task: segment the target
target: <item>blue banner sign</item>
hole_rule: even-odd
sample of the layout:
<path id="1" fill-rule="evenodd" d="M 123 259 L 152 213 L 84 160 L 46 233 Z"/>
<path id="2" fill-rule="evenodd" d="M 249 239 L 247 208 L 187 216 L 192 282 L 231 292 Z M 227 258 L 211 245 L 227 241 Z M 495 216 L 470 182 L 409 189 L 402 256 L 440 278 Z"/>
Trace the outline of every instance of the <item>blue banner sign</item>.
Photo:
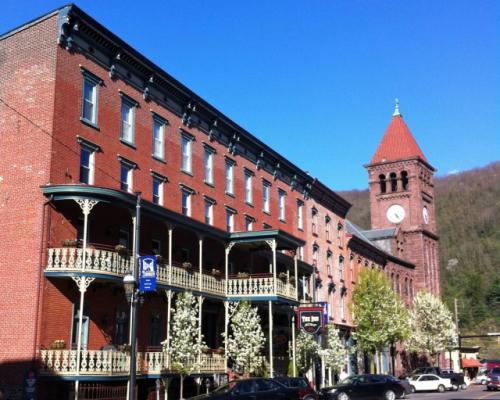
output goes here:
<path id="1" fill-rule="evenodd" d="M 156 256 L 143 256 L 139 257 L 139 291 L 144 292 L 156 291 L 156 273 L 157 269 Z"/>

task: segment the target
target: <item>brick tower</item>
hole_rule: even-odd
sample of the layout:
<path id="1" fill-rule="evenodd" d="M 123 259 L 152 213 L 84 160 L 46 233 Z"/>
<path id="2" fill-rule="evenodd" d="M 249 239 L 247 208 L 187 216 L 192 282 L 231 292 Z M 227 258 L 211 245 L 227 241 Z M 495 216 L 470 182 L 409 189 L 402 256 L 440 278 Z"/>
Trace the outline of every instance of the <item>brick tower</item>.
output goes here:
<path id="1" fill-rule="evenodd" d="M 399 104 L 396 99 L 396 107 L 388 127 L 370 163 L 366 165 L 369 175 L 369 182 L 371 217 L 371 226 L 373 230 L 385 228 L 398 227 L 403 241 L 394 238 L 393 248 L 398 249 L 398 256 L 415 264 L 416 290 L 425 288 L 436 295 L 440 295 L 440 280 L 438 250 L 438 238 L 436 230 L 433 175 L 435 170 L 428 162 L 407 126 L 399 110 Z"/>

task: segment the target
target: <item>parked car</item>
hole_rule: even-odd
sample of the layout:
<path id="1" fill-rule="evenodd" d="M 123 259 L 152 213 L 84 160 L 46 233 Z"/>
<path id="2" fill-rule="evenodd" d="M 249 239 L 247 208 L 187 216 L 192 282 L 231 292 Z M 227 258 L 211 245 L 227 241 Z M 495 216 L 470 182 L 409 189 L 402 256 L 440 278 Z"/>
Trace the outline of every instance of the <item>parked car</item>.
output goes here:
<path id="1" fill-rule="evenodd" d="M 407 395 L 413 392 L 410 384 L 408 380 L 406 379 L 399 379 L 391 375 L 387 375 L 386 378 L 393 381 L 398 382 L 405 390 L 404 394 L 397 398 L 403 398 Z"/>
<path id="2" fill-rule="evenodd" d="M 475 378 L 474 382 L 477 384 L 486 385 L 488 382 L 488 375 L 489 371 L 487 370 L 480 370 Z"/>
<path id="3" fill-rule="evenodd" d="M 404 397 L 406 393 L 404 388 L 397 380 L 388 378 L 386 375 L 379 375 L 366 374 L 351 376 L 343 380 L 333 387 L 327 387 L 320 390 L 320 400 L 340 400 L 363 399 L 374 399 L 393 400 Z"/>
<path id="4" fill-rule="evenodd" d="M 418 375 L 410 376 L 409 381 L 413 392 L 420 391 L 436 391 L 441 392 L 452 389 L 453 387 L 449 378 L 443 378 L 437 375 L 433 374 L 422 374 Z"/>
<path id="5" fill-rule="evenodd" d="M 432 374 L 436 375 L 442 378 L 449 379 L 452 385 L 453 390 L 466 389 L 467 385 L 465 381 L 464 373 L 456 373 L 450 369 L 442 369 L 438 367 L 422 367 L 417 369 L 413 371 L 411 375 Z"/>
<path id="6" fill-rule="evenodd" d="M 496 367 L 491 369 L 488 375 L 487 390 L 499 390 L 500 388 L 500 368 Z"/>
<path id="7" fill-rule="evenodd" d="M 293 389 L 288 388 L 282 384 L 273 379 L 259 378 L 245 379 L 232 381 L 210 393 L 193 397 L 189 400 L 200 400 L 204 399 L 215 400 L 295 400 L 300 400 L 298 393 Z"/>
<path id="8" fill-rule="evenodd" d="M 307 378 L 303 377 L 280 377 L 274 379 L 289 388 L 296 390 L 301 400 L 317 400 L 317 394 L 312 388 Z"/>

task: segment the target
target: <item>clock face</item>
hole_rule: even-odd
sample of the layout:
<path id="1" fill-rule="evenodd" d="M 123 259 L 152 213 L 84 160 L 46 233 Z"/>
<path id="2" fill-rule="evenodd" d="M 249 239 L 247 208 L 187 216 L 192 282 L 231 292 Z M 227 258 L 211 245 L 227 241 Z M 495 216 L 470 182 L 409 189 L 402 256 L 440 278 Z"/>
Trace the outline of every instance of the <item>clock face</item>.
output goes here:
<path id="1" fill-rule="evenodd" d="M 428 210 L 426 206 L 424 206 L 422 212 L 424 223 L 427 224 L 429 223 L 429 214 Z"/>
<path id="2" fill-rule="evenodd" d="M 396 204 L 389 207 L 386 214 L 388 219 L 391 223 L 399 223 L 404 219 L 405 215 L 405 209 L 400 205 Z"/>

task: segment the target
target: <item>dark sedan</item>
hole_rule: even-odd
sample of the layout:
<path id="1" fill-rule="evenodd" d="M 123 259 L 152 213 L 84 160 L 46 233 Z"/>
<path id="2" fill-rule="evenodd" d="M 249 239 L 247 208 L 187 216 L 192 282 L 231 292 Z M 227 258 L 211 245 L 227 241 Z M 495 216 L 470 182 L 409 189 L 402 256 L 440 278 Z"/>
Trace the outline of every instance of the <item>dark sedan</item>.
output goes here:
<path id="1" fill-rule="evenodd" d="M 299 396 L 295 390 L 286 387 L 273 379 L 257 378 L 252 379 L 248 379 L 232 381 L 208 394 L 193 397 L 189 400 L 200 400 L 204 399 L 215 400 L 299 400 Z"/>
<path id="2" fill-rule="evenodd" d="M 391 379 L 385 375 L 376 375 L 366 374 L 364 375 L 358 375 L 346 378 L 337 385 L 333 387 L 324 388 L 320 390 L 320 399 L 325 400 L 358 400 L 356 399 L 371 400 L 379 399 L 388 400 L 394 400 L 398 398 L 403 398 L 406 394 L 405 389 L 397 380 Z"/>

